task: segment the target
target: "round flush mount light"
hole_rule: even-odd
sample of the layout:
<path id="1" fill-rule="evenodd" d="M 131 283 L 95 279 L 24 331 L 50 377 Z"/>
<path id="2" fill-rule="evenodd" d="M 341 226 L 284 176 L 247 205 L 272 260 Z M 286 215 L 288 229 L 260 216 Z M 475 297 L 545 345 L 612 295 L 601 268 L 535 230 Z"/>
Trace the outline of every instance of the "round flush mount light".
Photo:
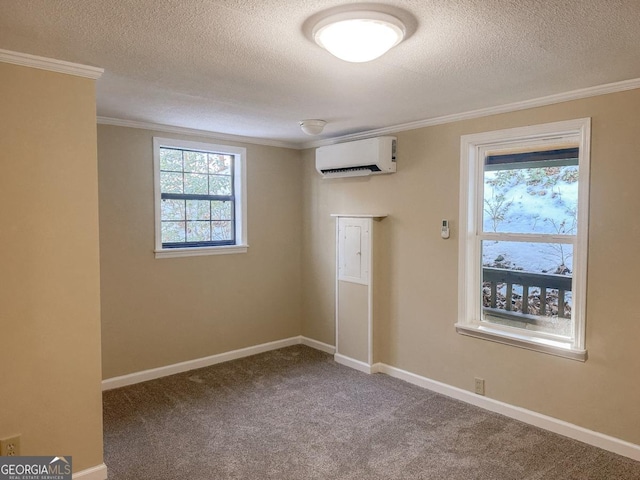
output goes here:
<path id="1" fill-rule="evenodd" d="M 303 120 L 299 122 L 299 124 L 303 132 L 308 135 L 319 135 L 323 130 L 327 122 L 323 120 L 315 119 L 306 119 L 308 120 Z"/>
<path id="2" fill-rule="evenodd" d="M 312 35 L 316 43 L 338 58 L 350 62 L 368 62 L 381 56 L 404 39 L 406 31 L 405 25 L 397 18 L 386 13 L 370 11 L 352 11 L 331 15 L 319 21 L 313 29 Z"/>

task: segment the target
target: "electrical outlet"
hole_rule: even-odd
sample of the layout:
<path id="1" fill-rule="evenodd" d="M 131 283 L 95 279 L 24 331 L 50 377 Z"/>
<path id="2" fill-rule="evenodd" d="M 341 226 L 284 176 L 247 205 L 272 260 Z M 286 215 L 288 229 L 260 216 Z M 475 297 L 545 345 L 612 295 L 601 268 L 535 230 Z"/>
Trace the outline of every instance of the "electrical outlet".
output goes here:
<path id="1" fill-rule="evenodd" d="M 20 436 L 16 434 L 16 436 L 0 439 L 0 456 L 20 456 Z"/>
<path id="2" fill-rule="evenodd" d="M 485 380 L 481 378 L 475 377 L 475 393 L 481 395 L 485 395 Z"/>

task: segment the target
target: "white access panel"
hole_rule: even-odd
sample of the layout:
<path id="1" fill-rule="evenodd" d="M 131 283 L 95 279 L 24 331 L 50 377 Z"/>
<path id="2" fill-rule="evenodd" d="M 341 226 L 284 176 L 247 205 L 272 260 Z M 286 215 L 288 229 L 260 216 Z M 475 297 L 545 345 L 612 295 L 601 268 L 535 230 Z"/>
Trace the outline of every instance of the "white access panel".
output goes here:
<path id="1" fill-rule="evenodd" d="M 372 255 L 373 251 L 374 223 L 383 219 L 387 215 L 351 215 L 333 214 L 336 219 L 336 308 L 335 312 L 336 328 L 336 350 L 334 358 L 337 362 L 368 373 L 372 373 L 373 357 L 373 284 L 374 280 Z"/>
<path id="2" fill-rule="evenodd" d="M 370 267 L 371 237 L 370 233 L 371 225 L 371 218 L 338 217 L 338 280 L 366 285 L 370 284 Z"/>

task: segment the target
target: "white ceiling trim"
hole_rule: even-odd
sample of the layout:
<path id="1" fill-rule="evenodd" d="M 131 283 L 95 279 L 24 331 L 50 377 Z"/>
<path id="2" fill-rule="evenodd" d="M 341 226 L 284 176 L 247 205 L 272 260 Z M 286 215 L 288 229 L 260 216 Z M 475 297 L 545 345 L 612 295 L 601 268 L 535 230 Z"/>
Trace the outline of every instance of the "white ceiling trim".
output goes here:
<path id="1" fill-rule="evenodd" d="M 303 149 L 300 144 L 282 141 L 257 138 L 238 135 L 228 134 L 205 130 L 159 124 L 147 122 L 128 120 L 101 116 L 97 116 L 97 123 L 100 124 L 142 129 L 182 135 L 196 136 L 241 143 L 245 143 L 268 146 L 295 149 Z"/>
<path id="2" fill-rule="evenodd" d="M 503 105 L 443 116 L 372 130 L 326 139 L 305 143 L 295 148 L 313 148 L 326 145 L 384 135 L 426 127 L 444 124 L 493 115 L 506 113 L 565 102 L 585 98 L 619 92 L 640 88 L 640 78 L 606 84 L 528 100 Z"/>
<path id="3" fill-rule="evenodd" d="M 471 119 L 512 112 L 586 98 L 640 88 L 640 78 L 601 85 L 538 98 L 465 112 L 437 117 L 336 137 L 302 143 L 297 143 L 248 137 L 190 128 L 105 117 L 98 117 L 98 123 L 103 124 L 158 131 L 186 135 L 198 136 L 245 143 L 295 149 L 299 150 L 384 135 Z"/>
<path id="4" fill-rule="evenodd" d="M 23 66 L 83 77 L 96 80 L 101 77 L 104 72 L 102 68 L 84 65 L 60 60 L 0 49 L 0 62 L 8 63 Z"/>

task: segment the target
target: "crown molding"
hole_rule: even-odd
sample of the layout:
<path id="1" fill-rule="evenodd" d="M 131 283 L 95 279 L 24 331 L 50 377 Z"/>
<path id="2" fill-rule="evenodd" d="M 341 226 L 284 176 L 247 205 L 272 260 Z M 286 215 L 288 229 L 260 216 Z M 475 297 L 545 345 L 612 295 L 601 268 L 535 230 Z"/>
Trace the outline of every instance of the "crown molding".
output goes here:
<path id="1" fill-rule="evenodd" d="M 284 141 L 264 139 L 205 130 L 174 126 L 141 121 L 127 120 L 102 116 L 97 116 L 97 124 L 109 125 L 148 130 L 184 135 L 196 136 L 235 142 L 293 149 L 301 149 L 302 147 L 298 144 Z"/>
<path id="2" fill-rule="evenodd" d="M 296 148 L 308 149 L 343 142 L 391 134 L 426 127 L 450 123 L 533 108 L 602 95 L 640 88 L 640 78 L 580 89 L 558 94 L 517 102 L 465 112 L 426 119 L 357 133 L 310 142 L 306 142 Z"/>
<path id="3" fill-rule="evenodd" d="M 60 60 L 37 56 L 23 53 L 0 49 L 0 62 L 13 64 L 77 76 L 88 78 L 96 80 L 104 73 L 104 69 L 97 67 L 89 66 Z"/>
<path id="4" fill-rule="evenodd" d="M 158 131 L 178 134 L 204 137 L 244 143 L 301 150 L 348 141 L 358 140 L 378 136 L 393 134 L 400 132 L 472 119 L 523 110 L 575 100 L 640 88 L 640 78 L 601 85 L 523 101 L 432 118 L 360 132 L 352 134 L 308 142 L 300 143 L 263 139 L 190 128 L 105 117 L 98 117 L 98 123 L 103 124 Z"/>

